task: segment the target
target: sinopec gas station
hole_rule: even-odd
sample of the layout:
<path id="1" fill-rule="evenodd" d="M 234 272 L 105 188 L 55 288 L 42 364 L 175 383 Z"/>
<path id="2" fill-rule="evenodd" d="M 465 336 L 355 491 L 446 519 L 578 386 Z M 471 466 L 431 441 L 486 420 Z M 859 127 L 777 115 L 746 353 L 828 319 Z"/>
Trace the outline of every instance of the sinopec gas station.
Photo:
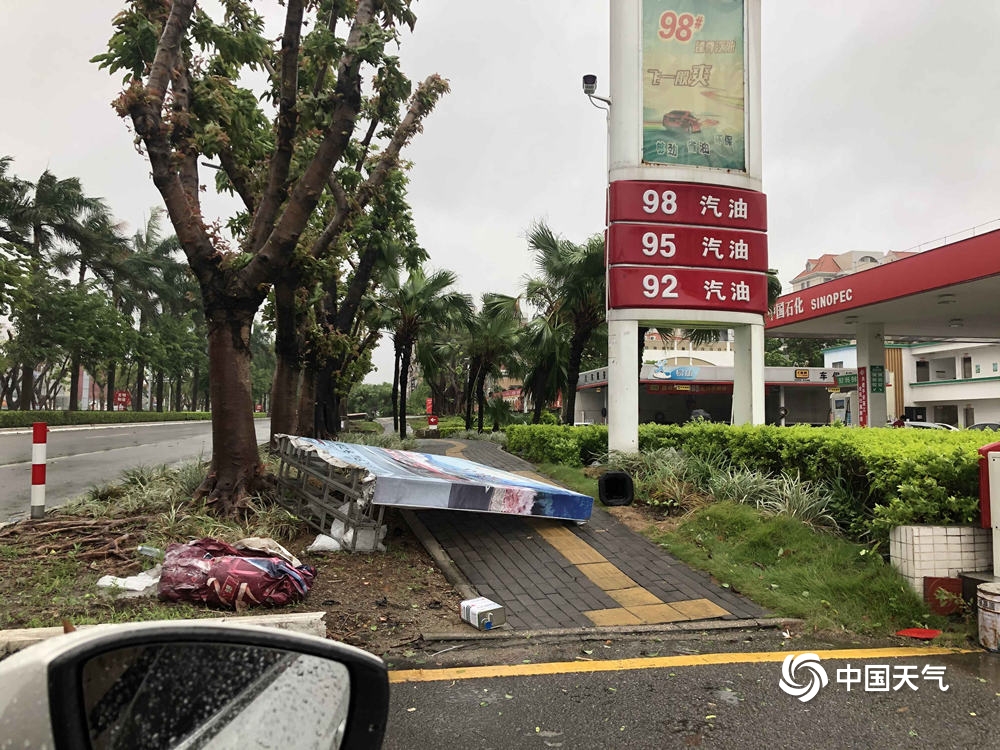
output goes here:
<path id="1" fill-rule="evenodd" d="M 761 183 L 760 58 L 760 1 L 747 0 L 700 14 L 665 11 L 656 3 L 622 0 L 611 7 L 610 98 L 594 97 L 608 104 L 609 137 L 607 239 L 608 367 L 583 374 L 577 388 L 583 409 L 590 405 L 607 425 L 610 450 L 636 451 L 639 421 L 684 421 L 693 404 L 732 424 L 763 424 L 789 404 L 799 408 L 799 422 L 828 423 L 830 390 L 856 388 L 856 425 L 881 426 L 901 408 L 887 406 L 886 342 L 952 341 L 974 343 L 997 342 L 1000 283 L 1000 232 L 989 232 L 785 295 L 767 315 L 767 206 Z M 711 328 L 733 330 L 733 367 L 694 369 L 641 363 L 639 328 L 647 328 Z M 764 335 L 779 337 L 856 340 L 857 368 L 764 368 Z M 593 97 L 596 82 L 588 76 L 584 92 Z"/>

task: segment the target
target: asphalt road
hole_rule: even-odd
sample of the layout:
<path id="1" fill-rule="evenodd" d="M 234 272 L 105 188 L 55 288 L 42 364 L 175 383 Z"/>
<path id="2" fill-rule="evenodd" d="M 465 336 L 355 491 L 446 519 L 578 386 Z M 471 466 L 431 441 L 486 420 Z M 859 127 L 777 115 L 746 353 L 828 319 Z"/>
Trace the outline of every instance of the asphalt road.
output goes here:
<path id="1" fill-rule="evenodd" d="M 995 654 L 923 655 L 901 658 L 867 657 L 861 651 L 847 659 L 821 660 L 830 682 L 806 703 L 780 690 L 782 662 L 687 665 L 588 673 L 570 672 L 471 679 L 401 682 L 393 683 L 385 748 L 527 748 L 676 748 L 697 747 L 735 749 L 820 748 L 988 748 L 1000 746 L 1000 656 Z M 936 683 L 917 677 L 915 691 L 908 684 L 883 692 L 867 691 L 856 683 L 849 692 L 837 676 L 840 669 L 864 669 L 865 665 L 886 665 L 894 676 L 904 664 L 916 668 L 916 674 L 925 666 L 944 667 L 943 692 Z M 581 662 L 532 665 L 540 671 L 578 668 Z"/>
<path id="2" fill-rule="evenodd" d="M 207 421 L 191 422 L 61 427 L 50 428 L 47 447 L 46 507 L 56 507 L 82 494 L 91 487 L 111 482 L 125 469 L 143 465 L 171 465 L 199 459 L 208 460 L 211 456 L 211 424 Z M 30 429 L 0 430 L 0 521 L 27 516 L 30 500 L 32 435 Z M 266 442 L 269 436 L 269 420 L 259 419 L 256 424 L 258 442 Z"/>

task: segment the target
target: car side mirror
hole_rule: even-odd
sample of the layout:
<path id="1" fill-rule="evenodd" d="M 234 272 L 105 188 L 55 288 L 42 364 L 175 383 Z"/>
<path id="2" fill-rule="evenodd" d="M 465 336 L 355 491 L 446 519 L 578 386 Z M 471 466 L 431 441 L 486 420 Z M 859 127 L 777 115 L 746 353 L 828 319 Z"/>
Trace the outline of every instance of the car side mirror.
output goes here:
<path id="1" fill-rule="evenodd" d="M 15 742 L 11 747 L 54 747 L 58 750 L 118 750 L 271 747 L 293 750 L 321 748 L 380 748 L 387 718 L 389 689 L 386 667 L 380 659 L 353 647 L 310 636 L 258 626 L 189 622 L 156 622 L 84 629 L 32 646 L 0 663 L 0 683 L 12 691 L 0 699 L 0 736 Z"/>

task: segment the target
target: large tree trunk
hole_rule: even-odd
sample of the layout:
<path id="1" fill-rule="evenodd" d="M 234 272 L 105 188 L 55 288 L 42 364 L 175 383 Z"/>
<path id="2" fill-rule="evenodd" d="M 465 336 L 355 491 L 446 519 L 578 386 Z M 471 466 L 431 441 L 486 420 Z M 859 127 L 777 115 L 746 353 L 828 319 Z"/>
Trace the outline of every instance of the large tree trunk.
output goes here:
<path id="1" fill-rule="evenodd" d="M 252 315 L 223 309 L 214 311 L 206 309 L 208 322 L 209 364 L 209 393 L 213 411 L 212 424 L 213 451 L 210 472 L 196 493 L 196 497 L 207 496 L 209 503 L 216 502 L 221 515 L 231 516 L 246 505 L 247 495 L 259 489 L 264 469 L 258 453 L 254 423 L 250 373 L 251 353 L 249 344 Z"/>
<path id="2" fill-rule="evenodd" d="M 181 388 L 182 384 L 182 378 L 179 374 L 173 381 L 171 410 L 175 412 L 180 412 L 182 407 L 181 403 L 182 392 Z"/>
<path id="3" fill-rule="evenodd" d="M 301 372 L 301 383 L 299 389 L 299 399 L 297 411 L 298 417 L 296 429 L 292 434 L 308 437 L 318 437 L 317 426 L 319 419 L 317 412 L 321 407 L 317 400 L 317 377 L 314 369 L 307 367 Z"/>
<path id="4" fill-rule="evenodd" d="M 298 431 L 300 418 L 299 388 L 302 372 L 302 354 L 299 335 L 299 325 L 303 316 L 296 313 L 296 288 L 301 281 L 301 274 L 294 267 L 286 270 L 274 287 L 275 322 L 276 326 L 274 347 L 276 358 L 276 366 L 272 382 L 271 397 L 271 419 L 270 442 L 272 448 L 276 448 L 274 436 L 278 434 L 301 435 Z M 312 416 L 311 404 L 307 415 Z"/>
<path id="5" fill-rule="evenodd" d="M 303 374 L 297 363 L 297 357 L 294 361 L 276 348 L 276 366 L 272 384 L 270 401 L 271 413 L 270 443 L 272 448 L 276 448 L 275 434 L 297 435 L 299 426 L 299 384 Z"/>

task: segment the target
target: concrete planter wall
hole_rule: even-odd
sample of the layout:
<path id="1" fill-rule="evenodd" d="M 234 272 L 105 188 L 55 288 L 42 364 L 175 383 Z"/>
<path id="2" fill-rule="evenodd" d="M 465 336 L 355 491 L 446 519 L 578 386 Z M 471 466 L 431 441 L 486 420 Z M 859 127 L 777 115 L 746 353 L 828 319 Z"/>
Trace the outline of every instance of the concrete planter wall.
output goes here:
<path id="1" fill-rule="evenodd" d="M 935 526 L 919 525 L 895 527 L 890 531 L 890 556 L 892 564 L 908 581 L 912 589 L 920 596 L 924 596 L 924 577 L 957 578 L 960 573 L 989 570 L 992 566 L 992 530 L 971 526 Z"/>

